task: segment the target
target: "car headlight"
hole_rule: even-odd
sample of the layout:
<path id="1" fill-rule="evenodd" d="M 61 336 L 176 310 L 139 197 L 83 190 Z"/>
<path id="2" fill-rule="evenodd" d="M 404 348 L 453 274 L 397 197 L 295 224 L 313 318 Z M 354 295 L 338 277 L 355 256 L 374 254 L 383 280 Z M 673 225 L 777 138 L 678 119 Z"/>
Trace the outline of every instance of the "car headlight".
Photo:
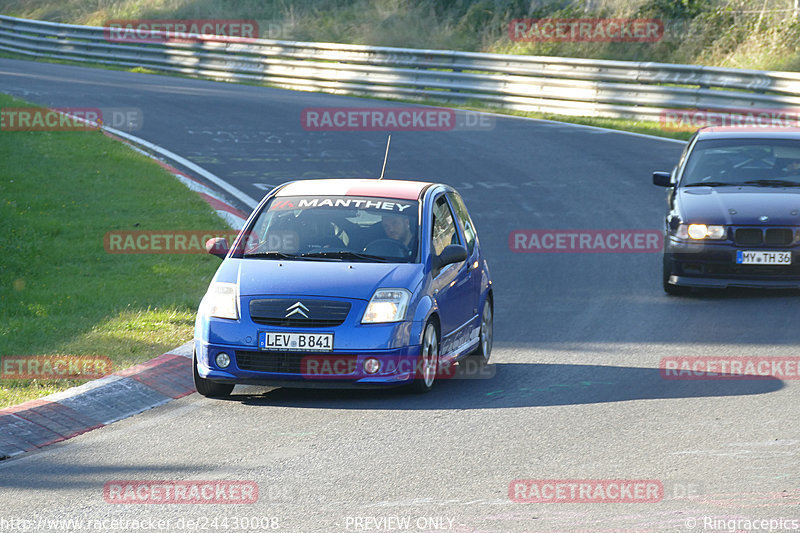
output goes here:
<path id="1" fill-rule="evenodd" d="M 704 239 L 719 240 L 726 238 L 726 230 L 725 226 L 721 225 L 691 224 L 687 225 L 681 224 L 675 233 L 677 237 L 686 239 L 689 238 L 693 240 L 702 240 Z"/>
<path id="2" fill-rule="evenodd" d="M 370 323 L 381 323 L 396 322 L 404 320 L 411 294 L 407 289 L 394 288 L 392 289 L 377 289 L 371 298 L 361 322 L 365 324 Z"/>
<path id="3" fill-rule="evenodd" d="M 238 307 L 238 285 L 235 283 L 219 282 L 212 282 L 200 305 L 201 309 L 206 315 L 216 317 L 236 320 L 239 318 Z"/>

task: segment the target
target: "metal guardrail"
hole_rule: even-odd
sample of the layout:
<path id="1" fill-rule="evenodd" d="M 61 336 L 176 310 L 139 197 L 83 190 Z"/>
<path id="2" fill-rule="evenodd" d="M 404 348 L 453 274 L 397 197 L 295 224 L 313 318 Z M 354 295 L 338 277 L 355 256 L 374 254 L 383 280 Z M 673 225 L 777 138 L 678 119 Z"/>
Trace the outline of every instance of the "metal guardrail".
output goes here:
<path id="1" fill-rule="evenodd" d="M 517 110 L 574 115 L 628 118 L 638 120 L 658 120 L 665 109 L 706 109 L 711 110 L 789 108 L 800 107 L 800 73 L 750 70 L 643 62 L 632 62 L 380 47 L 326 43 L 314 43 L 208 36 L 189 42 L 172 41 L 148 43 L 114 42 L 106 37 L 105 28 L 28 20 L 0 15 L 0 49 L 30 56 L 131 67 L 237 81 L 259 81 L 283 88 L 384 97 L 466 103 L 470 101 Z"/>

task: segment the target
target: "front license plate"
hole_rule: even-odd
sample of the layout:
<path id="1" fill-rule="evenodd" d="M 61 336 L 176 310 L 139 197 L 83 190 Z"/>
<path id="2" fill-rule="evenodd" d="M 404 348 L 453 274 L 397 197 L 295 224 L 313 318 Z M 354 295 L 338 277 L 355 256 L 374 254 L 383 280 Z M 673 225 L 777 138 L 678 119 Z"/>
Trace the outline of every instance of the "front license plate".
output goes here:
<path id="1" fill-rule="evenodd" d="M 263 350 L 298 351 L 304 351 L 325 352 L 333 350 L 333 334 L 327 333 L 323 334 L 311 333 L 291 333 L 259 332 L 259 347 Z"/>
<path id="2" fill-rule="evenodd" d="M 738 250 L 736 256 L 736 264 L 759 265 L 790 265 L 792 261 L 791 252 L 787 251 L 778 251 L 774 252 L 768 251 L 746 251 Z"/>

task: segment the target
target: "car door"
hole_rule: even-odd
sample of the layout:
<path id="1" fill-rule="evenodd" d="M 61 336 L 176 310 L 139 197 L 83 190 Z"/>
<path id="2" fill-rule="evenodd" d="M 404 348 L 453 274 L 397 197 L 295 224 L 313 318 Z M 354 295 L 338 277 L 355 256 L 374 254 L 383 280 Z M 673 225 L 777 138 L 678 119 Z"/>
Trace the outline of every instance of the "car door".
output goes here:
<path id="1" fill-rule="evenodd" d="M 447 197 L 454 212 L 460 231 L 463 243 L 467 250 L 467 268 L 469 269 L 470 299 L 469 301 L 472 306 L 472 315 L 476 318 L 481 311 L 479 308 L 481 292 L 480 249 L 478 242 L 477 233 L 461 196 L 455 191 L 447 192 Z"/>
<path id="2" fill-rule="evenodd" d="M 473 313 L 471 273 L 467 260 L 457 263 L 447 265 L 438 272 L 433 272 L 433 295 L 439 309 L 441 328 L 441 352 L 443 356 L 452 355 L 457 348 L 466 342 L 469 334 L 468 323 Z M 430 248 L 432 254 L 439 255 L 445 247 L 451 244 L 464 245 L 456 225 L 456 219 L 446 196 L 443 192 L 434 201 L 432 209 L 432 230 Z"/>

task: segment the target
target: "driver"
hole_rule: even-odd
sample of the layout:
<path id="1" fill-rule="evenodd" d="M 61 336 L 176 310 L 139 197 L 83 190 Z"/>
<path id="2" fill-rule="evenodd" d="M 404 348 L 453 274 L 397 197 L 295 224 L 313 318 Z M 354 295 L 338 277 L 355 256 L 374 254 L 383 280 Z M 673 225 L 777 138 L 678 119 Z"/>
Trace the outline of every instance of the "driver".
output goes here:
<path id="1" fill-rule="evenodd" d="M 787 163 L 782 169 L 783 172 L 791 175 L 795 175 L 800 174 L 800 159 L 790 159 Z"/>
<path id="2" fill-rule="evenodd" d="M 382 226 L 387 237 L 393 240 L 398 241 L 404 245 L 409 250 L 408 255 L 411 256 L 415 254 L 417 245 L 415 232 L 411 231 L 411 225 L 409 217 L 401 214 L 391 213 L 387 213 L 382 216 Z"/>

